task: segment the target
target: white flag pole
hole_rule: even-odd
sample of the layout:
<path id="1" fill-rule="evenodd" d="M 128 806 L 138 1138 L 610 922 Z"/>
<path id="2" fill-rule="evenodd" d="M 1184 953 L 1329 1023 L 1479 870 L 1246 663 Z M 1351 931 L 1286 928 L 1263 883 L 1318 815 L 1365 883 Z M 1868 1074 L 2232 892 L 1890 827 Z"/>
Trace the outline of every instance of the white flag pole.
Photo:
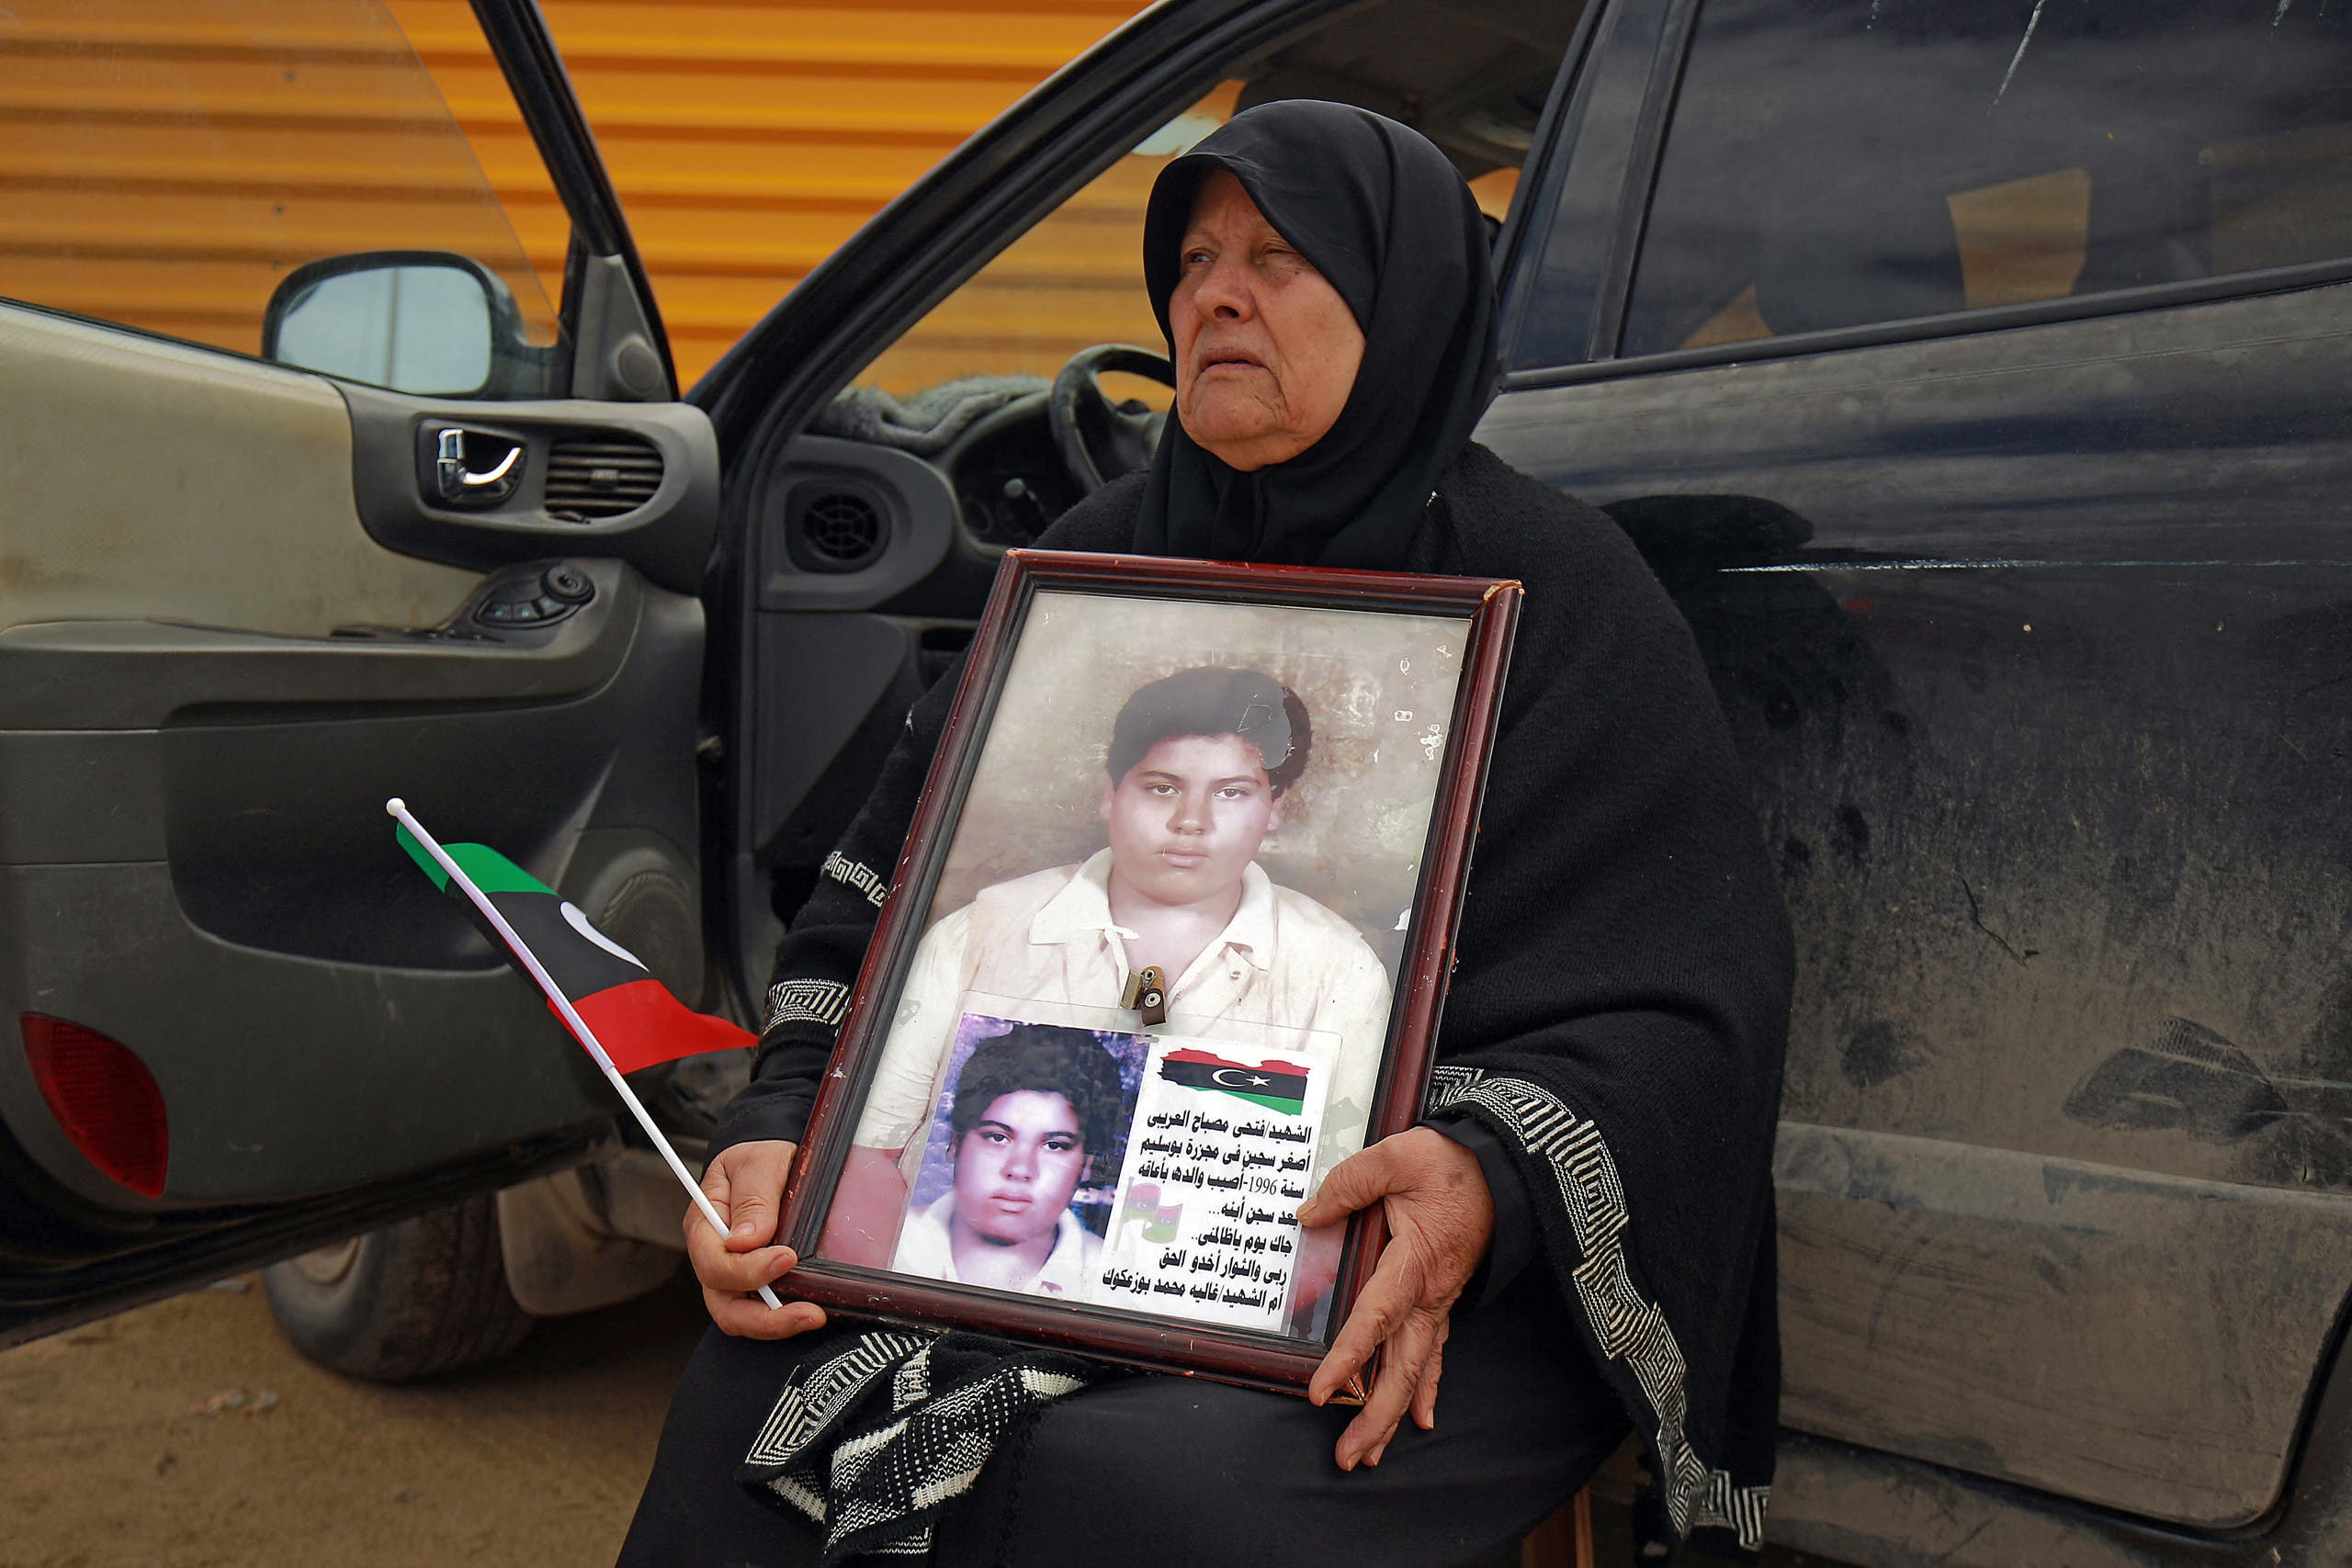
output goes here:
<path id="1" fill-rule="evenodd" d="M 623 1099 L 707 1221 L 721 1237 L 728 1235 L 729 1227 L 585 1023 L 535 955 L 477 886 L 406 808 L 403 799 L 394 797 L 386 801 L 386 809 L 424 847 L 488 920 L 534 979 Z M 771 1309 L 780 1309 L 782 1303 L 769 1286 L 762 1285 L 757 1293 Z"/>

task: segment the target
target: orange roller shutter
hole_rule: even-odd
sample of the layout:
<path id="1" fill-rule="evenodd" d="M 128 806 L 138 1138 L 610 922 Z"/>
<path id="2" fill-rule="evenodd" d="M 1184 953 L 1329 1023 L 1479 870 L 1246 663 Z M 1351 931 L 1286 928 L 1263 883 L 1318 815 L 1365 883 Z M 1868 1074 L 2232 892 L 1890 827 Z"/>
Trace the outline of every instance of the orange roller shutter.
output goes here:
<path id="1" fill-rule="evenodd" d="M 13 0 L 0 108 L 13 129 L 0 148 L 0 294 L 254 354 L 268 294 L 291 267 L 325 254 L 409 245 L 461 250 L 507 273 L 537 332 L 559 291 L 568 225 L 465 1 L 222 0 Z M 896 194 L 1018 96 L 1136 11 L 1132 0 L 951 0 L 896 5 L 760 0 L 543 0 L 547 14 L 639 242 L 687 385 L 815 265 Z M 1115 244 L 1070 265 L 1131 281 L 1133 260 Z"/>
<path id="2" fill-rule="evenodd" d="M 627 211 L 658 296 L 683 383 L 688 385 L 805 274 L 909 184 L 1030 88 L 1141 8 L 1131 0 L 954 0 L 897 5 L 714 0 L 648 5 L 599 0 L 542 0 L 545 13 Z M 390 9 L 411 33 L 478 148 L 552 295 L 560 273 L 562 228 L 537 220 L 545 183 L 513 178 L 529 145 L 503 102 L 463 0 L 391 0 Z M 1132 229 L 1125 239 L 1077 265 L 1132 287 Z"/>

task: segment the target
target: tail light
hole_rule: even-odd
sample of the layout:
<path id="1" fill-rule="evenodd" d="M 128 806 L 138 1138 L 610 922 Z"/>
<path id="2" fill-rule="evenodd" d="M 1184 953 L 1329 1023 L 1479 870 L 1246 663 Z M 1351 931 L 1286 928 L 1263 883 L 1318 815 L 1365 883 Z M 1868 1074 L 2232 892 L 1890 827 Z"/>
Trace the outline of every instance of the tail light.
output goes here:
<path id="1" fill-rule="evenodd" d="M 128 1047 L 86 1027 L 59 1019 L 27 1012 L 19 1018 L 32 1075 L 52 1117 L 84 1156 L 107 1175 L 135 1193 L 153 1199 L 163 1192 L 169 1145 L 163 1099 L 153 1074 Z"/>

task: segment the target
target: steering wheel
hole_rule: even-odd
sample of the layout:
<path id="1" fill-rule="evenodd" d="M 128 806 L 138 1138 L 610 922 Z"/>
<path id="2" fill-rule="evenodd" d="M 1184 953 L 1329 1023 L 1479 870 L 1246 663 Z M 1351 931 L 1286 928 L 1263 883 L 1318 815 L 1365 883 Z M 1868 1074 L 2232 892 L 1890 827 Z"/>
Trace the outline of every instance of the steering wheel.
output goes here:
<path id="1" fill-rule="evenodd" d="M 1148 467 L 1168 416 L 1134 400 L 1114 403 L 1099 384 L 1105 372 L 1123 372 L 1142 376 L 1174 388 L 1173 369 L 1169 358 L 1158 352 L 1127 344 L 1096 344 L 1073 355 L 1057 372 L 1047 396 L 1047 423 L 1055 446 L 1072 480 L 1083 493 L 1091 493 L 1111 479 Z"/>

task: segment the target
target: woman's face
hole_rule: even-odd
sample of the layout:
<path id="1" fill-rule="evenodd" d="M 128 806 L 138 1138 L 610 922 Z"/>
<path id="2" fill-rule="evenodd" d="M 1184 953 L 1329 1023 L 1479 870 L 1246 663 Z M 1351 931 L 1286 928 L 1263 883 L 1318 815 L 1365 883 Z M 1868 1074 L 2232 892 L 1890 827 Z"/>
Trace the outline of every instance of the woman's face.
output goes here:
<path id="1" fill-rule="evenodd" d="M 1034 1240 L 1053 1231 L 1081 1178 L 1087 1159 L 1077 1115 L 1068 1098 L 1052 1091 L 1021 1090 L 997 1097 L 963 1137 L 955 1162 L 955 1213 L 971 1232 L 1009 1246 Z"/>
<path id="2" fill-rule="evenodd" d="M 1249 471 L 1296 457 L 1328 433 L 1344 407 L 1363 359 L 1364 337 L 1347 304 L 1321 274 L 1272 228 L 1232 173 L 1217 168 L 1203 179 L 1180 253 L 1180 272 L 1170 303 L 1178 416 L 1193 441 L 1236 469 Z"/>

